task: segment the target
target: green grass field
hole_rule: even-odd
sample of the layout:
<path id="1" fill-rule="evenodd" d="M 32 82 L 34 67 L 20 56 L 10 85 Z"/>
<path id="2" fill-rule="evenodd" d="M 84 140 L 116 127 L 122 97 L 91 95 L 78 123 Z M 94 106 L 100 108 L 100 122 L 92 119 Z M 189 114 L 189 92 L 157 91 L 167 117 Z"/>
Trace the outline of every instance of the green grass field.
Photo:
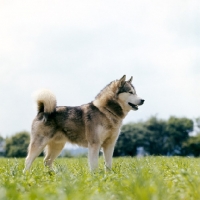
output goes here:
<path id="1" fill-rule="evenodd" d="M 94 173 L 90 173 L 88 169 L 87 158 L 61 158 L 57 159 L 54 166 L 55 168 L 55 172 L 51 172 L 43 166 L 43 162 L 41 158 L 37 158 L 33 165 L 31 171 L 23 175 L 22 171 L 24 166 L 24 159 L 10 159 L 4 158 L 0 159 L 0 199 L 26 200 L 30 199 L 34 200 L 47 199 L 66 200 L 64 199 L 77 200 L 88 200 L 92 199 L 97 200 L 101 199 L 112 200 L 123 199 L 132 200 L 136 199 L 143 200 L 155 200 L 160 199 L 165 200 L 172 199 L 176 200 L 181 199 L 181 200 L 200 199 L 200 159 L 191 158 L 169 157 L 146 157 L 142 158 L 115 158 L 113 161 L 113 170 L 109 172 L 104 171 L 103 159 L 100 157 L 100 169 Z"/>

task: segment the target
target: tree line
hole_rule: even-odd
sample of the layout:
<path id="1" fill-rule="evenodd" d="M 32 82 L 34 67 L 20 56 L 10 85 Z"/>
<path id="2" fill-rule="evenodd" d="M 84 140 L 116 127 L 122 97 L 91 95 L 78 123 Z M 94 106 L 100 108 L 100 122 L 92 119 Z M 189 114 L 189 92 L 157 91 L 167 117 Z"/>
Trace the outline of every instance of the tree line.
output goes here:
<path id="1" fill-rule="evenodd" d="M 194 124 L 193 120 L 187 118 L 183 118 L 171 117 L 167 120 L 158 119 L 158 118 L 154 116 L 143 122 L 131 123 L 122 126 L 121 133 L 117 142 L 114 153 L 114 156 L 136 156 L 138 147 L 143 147 L 147 155 L 152 155 L 175 156 L 173 155 L 182 156 L 200 156 L 200 133 L 195 136 L 190 136 L 190 134 L 193 130 Z M 197 121 L 198 123 L 200 121 L 198 118 Z M 200 127 L 200 124 L 197 125 Z"/>
<path id="2" fill-rule="evenodd" d="M 193 131 L 194 124 L 193 120 L 187 118 L 183 118 L 171 117 L 168 120 L 158 119 L 155 115 L 147 120 L 135 123 L 129 123 L 122 126 L 120 135 L 116 144 L 114 152 L 114 156 L 137 156 L 137 149 L 142 147 L 144 150 L 146 155 L 155 155 L 172 156 L 176 155 L 181 156 L 195 156 L 195 157 L 200 155 L 200 133 L 195 136 L 190 136 L 190 132 Z M 0 145 L 4 140 L 5 146 L 5 151 L 4 156 L 9 157 L 25 157 L 27 154 L 27 150 L 30 138 L 30 133 L 23 131 L 5 139 L 0 136 Z M 200 126 L 200 118 L 197 120 L 199 128 Z"/>

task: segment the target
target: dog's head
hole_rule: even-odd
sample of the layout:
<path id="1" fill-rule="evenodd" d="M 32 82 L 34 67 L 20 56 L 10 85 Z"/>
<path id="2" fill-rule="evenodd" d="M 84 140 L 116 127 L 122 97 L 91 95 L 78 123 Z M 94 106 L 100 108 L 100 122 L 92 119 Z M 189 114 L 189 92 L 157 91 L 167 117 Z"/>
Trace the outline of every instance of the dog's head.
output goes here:
<path id="1" fill-rule="evenodd" d="M 138 96 L 134 87 L 132 84 L 132 76 L 127 82 L 126 80 L 126 76 L 124 75 L 118 82 L 118 91 L 117 93 L 119 101 L 123 104 L 124 107 L 127 111 L 132 110 L 138 110 L 138 106 L 140 106 L 146 101 Z"/>

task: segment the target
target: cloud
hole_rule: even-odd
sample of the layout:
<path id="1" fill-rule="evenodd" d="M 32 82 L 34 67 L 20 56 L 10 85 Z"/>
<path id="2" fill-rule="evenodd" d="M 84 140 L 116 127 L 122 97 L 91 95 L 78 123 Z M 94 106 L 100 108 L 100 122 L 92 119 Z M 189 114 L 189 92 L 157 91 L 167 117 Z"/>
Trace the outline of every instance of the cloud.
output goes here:
<path id="1" fill-rule="evenodd" d="M 59 105 L 78 105 L 90 102 L 101 89 L 112 80 L 118 79 L 124 74 L 133 75 L 136 88 L 139 95 L 146 99 L 145 105 L 137 112 L 130 113 L 124 122 L 146 118 L 157 113 L 162 117 L 173 115 L 197 117 L 199 114 L 196 108 L 200 93 L 198 89 L 200 82 L 199 60 L 200 52 L 199 29 L 200 18 L 198 1 L 141 1 L 104 1 L 81 0 L 56 2 L 50 1 L 27 1 L 21 0 L 11 3 L 4 1 L 0 7 L 0 23 L 2 28 L 0 46 L 0 82 L 1 86 L 0 95 L 0 108 L 1 112 L 0 119 L 0 132 L 5 135 L 24 129 L 30 130 L 30 125 L 36 111 L 31 96 L 33 91 L 45 87 L 53 90 L 57 97 Z"/>

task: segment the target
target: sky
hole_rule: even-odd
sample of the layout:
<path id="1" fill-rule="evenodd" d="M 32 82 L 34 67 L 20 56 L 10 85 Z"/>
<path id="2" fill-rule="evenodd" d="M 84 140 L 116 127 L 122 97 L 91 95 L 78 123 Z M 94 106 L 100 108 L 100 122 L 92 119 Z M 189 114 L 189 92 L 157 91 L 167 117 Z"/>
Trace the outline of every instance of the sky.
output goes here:
<path id="1" fill-rule="evenodd" d="M 57 1 L 37 0 L 33 1 L 25 0 L 12 1 L 8 0 L 0 0 L 0 7 L 0 135 L 4 137 L 9 136 L 24 130 L 31 132 L 31 123 L 36 114 L 36 105 L 32 97 L 33 92 L 42 88 L 48 88 L 56 95 L 58 106 L 78 106 L 92 101 L 102 88 L 113 80 L 120 79 L 125 73 L 128 79 L 133 75 L 133 83 L 139 96 L 145 99 L 145 103 L 137 112 L 131 111 L 125 119 L 123 123 L 136 122 L 140 120 L 145 120 L 152 116 L 156 116 L 163 119 L 167 119 L 171 116 L 194 118 L 200 117 L 200 0 L 157 0 L 147 1 L 127 0 L 123 1 L 115 0 L 61 0 Z"/>

